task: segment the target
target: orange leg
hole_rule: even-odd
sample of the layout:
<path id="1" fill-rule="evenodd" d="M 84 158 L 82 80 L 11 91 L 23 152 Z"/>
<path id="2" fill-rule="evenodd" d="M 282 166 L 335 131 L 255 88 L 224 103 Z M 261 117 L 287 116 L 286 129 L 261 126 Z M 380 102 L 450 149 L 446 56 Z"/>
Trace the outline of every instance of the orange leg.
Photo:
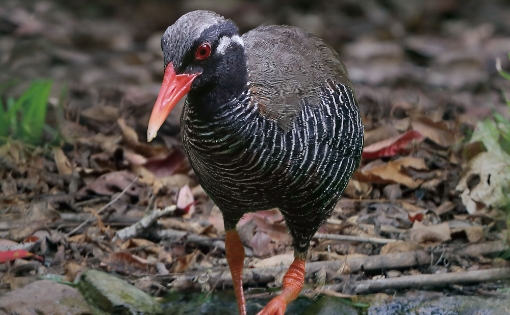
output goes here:
<path id="1" fill-rule="evenodd" d="M 226 256 L 232 277 L 238 308 L 240 315 L 246 315 L 246 303 L 245 301 L 242 283 L 242 274 L 244 266 L 244 259 L 245 255 L 243 246 L 238 233 L 236 229 L 226 231 L 225 245 L 226 251 Z"/>
<path id="2" fill-rule="evenodd" d="M 282 291 L 279 296 L 272 299 L 257 315 L 282 315 L 285 313 L 286 307 L 289 303 L 296 299 L 301 291 L 303 286 L 305 274 L 305 259 L 299 258 L 296 257 L 285 275 L 283 280 L 283 284 Z"/>

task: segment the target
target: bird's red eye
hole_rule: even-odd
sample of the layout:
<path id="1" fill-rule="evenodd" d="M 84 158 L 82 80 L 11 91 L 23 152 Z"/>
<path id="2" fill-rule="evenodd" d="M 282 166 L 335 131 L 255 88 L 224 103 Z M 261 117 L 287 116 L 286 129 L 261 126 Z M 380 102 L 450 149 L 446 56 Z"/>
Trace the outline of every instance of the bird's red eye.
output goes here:
<path id="1" fill-rule="evenodd" d="M 195 54 L 195 58 L 198 60 L 202 60 L 206 59 L 210 56 L 211 52 L 211 47 L 209 43 L 204 43 L 198 47 Z"/>

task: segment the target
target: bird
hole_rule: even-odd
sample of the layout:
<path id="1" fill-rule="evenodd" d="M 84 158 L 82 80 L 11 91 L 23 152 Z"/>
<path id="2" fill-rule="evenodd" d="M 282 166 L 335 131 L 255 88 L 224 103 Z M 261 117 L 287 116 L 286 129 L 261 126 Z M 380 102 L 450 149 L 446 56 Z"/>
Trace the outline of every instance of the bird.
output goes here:
<path id="1" fill-rule="evenodd" d="M 364 130 L 356 97 L 346 69 L 337 52 L 318 37 L 297 27 L 281 25 L 262 25 L 241 35 L 235 22 L 212 11 L 199 10 L 185 13 L 166 29 L 161 40 L 164 63 L 163 81 L 148 123 L 147 140 L 151 141 L 175 105 L 186 96 L 180 120 L 180 133 L 183 147 L 199 183 L 222 213 L 224 222 L 226 257 L 232 277 L 239 314 L 247 314 L 242 282 L 245 252 L 235 225 L 246 213 L 276 208 L 280 210 L 292 239 L 294 259 L 283 279 L 281 293 L 270 301 L 258 314 L 263 315 L 284 314 L 288 304 L 297 298 L 304 285 L 306 258 L 312 237 L 330 215 L 354 172 L 359 167 L 363 145 Z"/>

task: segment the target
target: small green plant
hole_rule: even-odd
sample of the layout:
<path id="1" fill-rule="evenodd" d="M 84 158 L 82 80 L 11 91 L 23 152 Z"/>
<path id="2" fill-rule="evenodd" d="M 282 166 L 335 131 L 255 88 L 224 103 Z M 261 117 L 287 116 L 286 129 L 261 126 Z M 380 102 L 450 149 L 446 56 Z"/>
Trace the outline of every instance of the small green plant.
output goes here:
<path id="1" fill-rule="evenodd" d="M 510 154 L 510 122 L 497 112 L 494 116 L 495 126 L 499 134 L 498 142 L 502 150 L 508 154 Z M 510 227 L 510 187 L 506 187 L 505 191 L 507 197 L 506 199 L 507 201 L 504 207 L 507 217 L 507 227 Z M 509 73 L 502 69 L 499 57 L 496 61 L 496 67 L 500 75 L 507 80 L 510 81 L 510 73 Z M 505 259 L 510 259 L 510 250 L 506 250 L 501 256 Z M 505 94 L 505 99 L 507 104 L 510 112 L 510 100 Z M 510 61 L 510 52 L 508 55 Z M 508 239 L 510 242 L 510 233 Z M 497 129 L 499 126 L 499 130 Z"/>
<path id="2" fill-rule="evenodd" d="M 44 130 L 47 110 L 48 99 L 52 84 L 52 81 L 46 80 L 34 81 L 24 93 L 16 99 L 9 97 L 4 103 L 0 96 L 0 138 L 5 139 L 9 137 L 27 142 L 27 143 L 36 144 L 40 141 Z"/>

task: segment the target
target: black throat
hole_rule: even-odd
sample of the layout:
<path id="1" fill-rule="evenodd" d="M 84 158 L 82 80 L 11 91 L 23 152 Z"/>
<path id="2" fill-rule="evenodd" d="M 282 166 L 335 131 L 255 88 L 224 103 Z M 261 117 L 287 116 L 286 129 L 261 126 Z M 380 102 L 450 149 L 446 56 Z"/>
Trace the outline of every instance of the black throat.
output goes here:
<path id="1" fill-rule="evenodd" d="M 247 88 L 248 78 L 248 74 L 246 58 L 244 51 L 244 47 L 236 43 L 228 47 L 221 59 L 217 61 L 214 74 L 210 74 L 214 77 L 214 79 L 196 89 L 192 89 L 188 94 L 187 102 L 191 110 L 199 114 L 203 115 L 207 118 L 221 110 L 224 105 L 239 97 Z"/>

